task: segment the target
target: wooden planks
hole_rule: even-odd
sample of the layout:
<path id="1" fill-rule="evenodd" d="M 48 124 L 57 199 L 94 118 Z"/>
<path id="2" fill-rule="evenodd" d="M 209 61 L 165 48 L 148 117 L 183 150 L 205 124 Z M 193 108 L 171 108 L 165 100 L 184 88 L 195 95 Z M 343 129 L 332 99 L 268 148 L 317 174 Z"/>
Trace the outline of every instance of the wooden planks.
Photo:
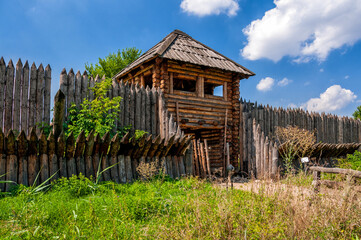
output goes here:
<path id="1" fill-rule="evenodd" d="M 145 136 L 139 139 L 129 139 L 129 134 L 122 138 L 117 133 L 111 140 L 109 132 L 101 138 L 99 135 L 95 136 L 92 131 L 86 139 L 84 132 L 80 133 L 76 140 L 71 133 L 66 139 L 62 132 L 57 140 L 52 132 L 48 137 L 42 132 L 38 138 L 33 127 L 28 138 L 23 130 L 17 139 L 11 129 L 6 137 L 4 133 L 0 128 L 0 176 L 7 173 L 1 180 L 5 180 L 12 181 L 26 185 L 33 185 L 39 172 L 39 178 L 35 184 L 39 184 L 47 180 L 55 173 L 55 178 L 82 174 L 88 177 L 95 176 L 101 159 L 101 169 L 105 169 L 113 165 L 109 170 L 104 172 L 102 176 L 105 181 L 114 181 L 118 183 L 130 182 L 138 178 L 140 174 L 138 173 L 137 169 L 139 162 L 153 162 L 166 159 L 165 165 L 173 164 L 168 169 L 172 169 L 171 176 L 177 178 L 187 174 L 188 175 L 193 174 L 193 168 L 189 165 L 192 160 L 191 156 L 187 150 L 190 144 L 190 138 L 187 136 L 177 138 L 173 135 L 168 141 L 159 137 Z M 9 191 L 12 184 L 1 184 L 0 189 Z"/>
<path id="2" fill-rule="evenodd" d="M 44 69 L 42 64 L 37 68 L 34 62 L 30 70 L 29 69 L 29 65 L 27 60 L 23 66 L 21 59 L 18 60 L 15 69 L 11 59 L 7 65 L 2 57 L 0 60 L 0 126 L 6 133 L 11 129 L 18 133 L 23 130 L 27 133 L 29 133 L 30 128 L 36 125 L 36 123 L 45 123 L 50 124 L 50 96 L 51 74 L 51 69 L 49 65 Z"/>

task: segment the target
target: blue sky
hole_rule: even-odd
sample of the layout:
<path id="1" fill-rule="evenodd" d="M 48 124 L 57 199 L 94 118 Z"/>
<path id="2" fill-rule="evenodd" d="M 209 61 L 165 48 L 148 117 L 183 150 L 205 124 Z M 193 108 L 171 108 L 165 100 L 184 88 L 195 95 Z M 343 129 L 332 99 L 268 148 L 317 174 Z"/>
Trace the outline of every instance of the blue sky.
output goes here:
<path id="1" fill-rule="evenodd" d="M 154 45 L 174 29 L 180 29 L 196 39 L 255 72 L 256 76 L 241 81 L 241 96 L 246 99 L 278 107 L 301 107 L 308 110 L 321 111 L 350 116 L 361 102 L 361 90 L 359 82 L 361 76 L 361 0 L 279 0 L 275 1 L 255 0 L 136 0 L 129 1 L 117 0 L 11 0 L 0 0 L 0 55 L 8 62 L 10 58 L 16 62 L 18 58 L 39 64 L 50 64 L 53 70 L 52 97 L 58 88 L 60 71 L 64 68 L 84 71 L 84 63 L 96 63 L 98 58 L 127 47 L 137 47 L 144 52 Z"/>

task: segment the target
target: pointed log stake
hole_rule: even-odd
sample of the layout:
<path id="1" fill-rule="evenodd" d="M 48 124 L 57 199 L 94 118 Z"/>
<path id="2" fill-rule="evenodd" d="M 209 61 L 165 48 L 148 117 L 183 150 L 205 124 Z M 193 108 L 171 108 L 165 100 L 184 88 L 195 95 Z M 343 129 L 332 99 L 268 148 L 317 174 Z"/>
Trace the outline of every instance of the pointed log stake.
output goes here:
<path id="1" fill-rule="evenodd" d="M 56 152 L 56 140 L 53 133 L 51 131 L 48 137 L 48 148 L 49 166 L 49 175 L 51 176 L 55 175 L 54 176 L 51 180 L 55 180 L 59 178 L 59 165 L 58 158 Z"/>
<path id="2" fill-rule="evenodd" d="M 58 158 L 59 166 L 59 173 L 60 177 L 64 177 L 66 178 L 68 177 L 66 161 L 65 154 L 64 156 L 66 145 L 66 141 L 64 132 L 62 131 L 59 136 L 57 140 L 57 149 L 56 153 Z"/>
<path id="3" fill-rule="evenodd" d="M 135 150 L 134 152 L 133 150 L 133 157 L 134 159 L 138 159 L 139 158 L 141 153 L 143 150 L 146 138 L 147 137 L 145 133 L 137 142 L 137 146 Z"/>
<path id="4" fill-rule="evenodd" d="M 108 156 L 107 156 L 111 139 L 110 137 L 110 133 L 108 132 L 103 136 L 102 141 L 102 143 L 100 151 L 102 156 L 101 161 L 102 170 L 106 169 L 110 164 Z M 111 180 L 110 173 L 109 169 L 102 173 L 104 181 L 109 181 Z"/>
<path id="5" fill-rule="evenodd" d="M 130 183 L 131 182 L 133 181 L 133 176 L 132 171 L 133 173 L 132 166 L 132 162 L 130 156 L 125 156 L 125 166 L 126 178 L 126 182 Z"/>
<path id="6" fill-rule="evenodd" d="M 10 60 L 6 69 L 6 83 L 5 102 L 5 111 L 4 116 L 5 114 L 4 121 L 4 129 L 5 135 L 12 127 L 12 118 L 13 110 L 12 112 L 13 98 L 14 78 L 14 68 L 12 60 Z"/>
<path id="7" fill-rule="evenodd" d="M 5 137 L 1 127 L 0 128 L 0 177 L 1 175 L 0 180 L 1 181 L 6 179 L 5 173 L 6 175 L 6 161 L 5 144 Z M 1 183 L 0 184 L 0 191 L 5 191 L 5 184 Z M 1 60 L 0 63 L 1 65 Z"/>
<path id="8" fill-rule="evenodd" d="M 36 107 L 36 94 L 37 74 L 37 69 L 35 63 L 33 63 L 31 67 L 30 73 L 29 98 L 29 114 L 28 121 L 29 133 L 31 130 L 31 128 L 35 126 L 36 122 L 35 123 Z"/>
<path id="9" fill-rule="evenodd" d="M 192 136 L 188 136 L 186 143 L 184 145 L 179 153 L 179 156 L 183 156 L 185 153 L 189 148 L 191 144 L 192 138 Z"/>
<path id="10" fill-rule="evenodd" d="M 148 157 L 153 158 L 155 154 L 155 153 L 157 150 L 161 141 L 161 138 L 159 134 L 154 140 L 153 138 L 152 145 L 149 150 L 148 153 Z"/>
<path id="11" fill-rule="evenodd" d="M 102 142 L 101 138 L 99 134 L 97 134 L 96 133 L 95 138 L 93 153 L 93 166 L 95 174 L 95 175 L 93 176 L 98 177 L 97 174 L 98 171 L 101 171 L 101 167 L 99 167 L 100 157 L 100 150 L 102 143 Z M 100 178 L 101 180 L 103 179 L 101 178 Z"/>
<path id="12" fill-rule="evenodd" d="M 10 130 L 8 134 L 5 143 L 6 141 L 7 159 L 7 168 L 6 166 L 7 172 L 6 178 L 8 181 L 12 181 L 16 183 L 18 182 L 18 160 L 16 154 L 16 145 L 15 136 L 12 130 Z M 6 191 L 9 191 L 10 189 L 14 184 L 10 183 L 6 183 Z"/>
<path id="13" fill-rule="evenodd" d="M 120 142 L 121 142 L 120 145 L 120 149 L 118 154 L 121 155 L 126 155 L 127 151 L 127 145 L 129 144 L 129 140 L 130 134 L 128 131 L 123 137 Z"/>
<path id="14" fill-rule="evenodd" d="M 50 124 L 50 104 L 51 98 L 50 100 L 51 90 L 51 69 L 50 65 L 47 65 L 45 69 L 45 75 L 44 94 L 44 115 L 43 120 L 45 123 Z"/>
<path id="15" fill-rule="evenodd" d="M 43 119 L 44 111 L 44 107 L 43 103 L 44 97 L 44 83 L 45 79 L 44 73 L 44 69 L 42 64 L 40 64 L 37 71 L 37 76 L 36 95 L 36 111 L 35 122 L 36 124 L 41 123 L 42 123 Z M 40 129 L 38 129 L 38 134 L 40 131 Z"/>
<path id="16" fill-rule="evenodd" d="M 96 176 L 94 170 L 92 155 L 93 154 L 94 142 L 95 138 L 94 137 L 94 131 L 92 130 L 89 134 L 86 140 L 84 153 L 85 161 L 85 176 L 89 178 L 91 177 L 89 176 Z"/>
<path id="17" fill-rule="evenodd" d="M 18 183 L 23 185 L 28 186 L 28 170 L 27 172 L 28 166 L 27 162 L 28 148 L 28 144 L 24 130 L 23 129 L 17 139 L 18 145 L 18 150 L 19 168 Z"/>
<path id="18" fill-rule="evenodd" d="M 17 131 L 20 131 L 20 115 L 21 111 L 20 110 L 21 92 L 22 82 L 21 83 L 22 75 L 22 70 L 23 66 L 21 60 L 22 59 L 19 59 L 16 65 L 16 70 L 14 88 L 14 96 L 13 115 L 13 129 Z"/>
<path id="19" fill-rule="evenodd" d="M 6 65 L 3 57 L 1 57 L 0 60 L 0 96 L 4 96 L 6 81 L 5 75 L 6 73 Z M 4 98 L 2 97 L 0 97 L 0 126 L 1 130 L 4 126 L 3 127 L 4 105 Z M 0 176 L 2 175 L 1 173 Z M 1 186 L 0 188 L 1 190 Z M 3 185 L 4 187 L 4 184 Z"/>
<path id="20" fill-rule="evenodd" d="M 47 145 L 47 140 L 46 135 L 42 132 L 39 139 L 39 154 L 40 160 L 41 172 L 40 176 L 41 178 L 41 182 L 45 182 L 49 177 L 49 165 L 47 151 L 48 146 Z"/>
<path id="21" fill-rule="evenodd" d="M 152 140 L 152 135 L 149 135 L 145 142 L 143 150 L 141 154 L 142 157 L 147 157 L 148 155 L 148 153 L 152 145 L 153 139 Z"/>
<path id="22" fill-rule="evenodd" d="M 118 165 L 119 177 L 121 183 L 126 183 L 126 175 L 125 156 L 123 155 L 118 155 L 117 159 L 119 163 Z"/>
<path id="23" fill-rule="evenodd" d="M 22 77 L 21 82 L 22 80 L 21 101 L 21 129 L 25 131 L 25 133 L 28 133 L 29 128 L 28 125 L 28 120 L 29 104 L 28 98 L 29 78 L 29 65 L 27 60 L 23 68 Z M 1 125 L 1 120 L 0 121 L 0 127 Z M 0 117 L 1 119 L 1 114 L 0 113 Z M 1 80 L 1 76 L 0 75 L 0 78 Z M 0 95 L 1 97 L 1 92 Z M 1 102 L 0 104 L 1 106 Z M 1 108 L 0 110 L 1 112 Z"/>
<path id="24" fill-rule="evenodd" d="M 73 175 L 77 175 L 76 163 L 75 160 L 74 156 L 75 146 L 75 140 L 72 131 L 66 140 L 66 150 L 65 154 L 66 158 L 67 171 L 68 177 L 71 177 Z"/>
<path id="25" fill-rule="evenodd" d="M 63 127 L 63 123 L 65 118 L 65 109 L 66 105 L 65 101 L 65 97 L 64 93 L 60 90 L 59 89 L 54 98 L 54 106 L 53 125 L 53 133 L 56 140 L 59 136 L 61 132 Z"/>
<path id="26" fill-rule="evenodd" d="M 34 126 L 32 129 L 31 127 L 30 133 L 28 139 L 28 147 L 29 145 L 28 152 L 28 181 L 30 186 L 34 185 L 35 184 L 36 185 L 40 182 L 35 183 L 35 180 L 39 170 L 39 162 L 37 157 L 38 153 L 38 138 L 36 134 L 36 130 Z"/>
<path id="27" fill-rule="evenodd" d="M 166 144 L 167 144 L 165 148 L 161 154 L 161 157 L 166 156 L 171 148 L 173 144 L 175 139 L 175 135 L 173 135 L 168 141 Z"/>
<path id="28" fill-rule="evenodd" d="M 120 137 L 118 133 L 112 138 L 111 142 L 110 149 L 109 153 L 111 158 L 110 161 L 111 166 L 113 166 L 110 170 L 111 175 L 111 179 L 117 183 L 120 183 L 119 172 L 119 166 L 115 165 L 118 163 L 118 159 L 117 158 L 120 147 Z"/>
<path id="29" fill-rule="evenodd" d="M 85 177 L 86 173 L 85 168 L 85 163 L 83 155 L 85 147 L 85 142 L 86 140 L 84 131 L 80 131 L 82 132 L 78 135 L 78 137 L 76 141 L 76 146 L 75 153 L 74 157 L 76 161 L 77 171 L 78 174 L 82 173 Z"/>

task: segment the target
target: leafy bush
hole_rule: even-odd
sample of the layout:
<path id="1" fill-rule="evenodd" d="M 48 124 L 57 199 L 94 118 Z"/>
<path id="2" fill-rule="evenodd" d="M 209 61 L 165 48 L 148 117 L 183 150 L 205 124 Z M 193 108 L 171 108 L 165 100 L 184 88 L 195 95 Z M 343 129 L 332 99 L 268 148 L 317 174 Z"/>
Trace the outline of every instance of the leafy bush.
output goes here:
<path id="1" fill-rule="evenodd" d="M 92 179 L 87 178 L 83 175 L 80 172 L 79 176 L 77 176 L 73 175 L 73 176 L 68 178 L 64 178 L 64 177 L 57 180 L 52 183 L 52 191 L 59 191 L 59 190 L 68 192 L 71 196 L 78 197 L 85 196 L 89 194 L 93 193 L 93 183 Z"/>
<path id="2" fill-rule="evenodd" d="M 67 134 L 68 136 L 72 131 L 75 137 L 77 137 L 81 131 L 84 131 L 86 136 L 93 130 L 98 134 L 102 136 L 107 132 L 112 130 L 115 126 L 115 122 L 118 118 L 119 113 L 120 111 L 119 106 L 119 102 L 123 99 L 120 97 L 115 97 L 111 99 L 106 96 L 107 92 L 110 88 L 112 84 L 112 79 L 106 77 L 106 79 L 96 84 L 94 88 L 91 89 L 94 91 L 94 100 L 90 101 L 88 99 L 84 99 L 83 104 L 82 102 L 79 110 L 74 103 L 69 111 L 68 119 L 65 126 Z"/>
<path id="3" fill-rule="evenodd" d="M 361 152 L 357 151 L 355 151 L 354 154 L 349 154 L 345 157 L 347 158 L 342 158 L 338 159 L 338 161 L 337 166 L 341 168 L 351 169 L 361 171 Z"/>

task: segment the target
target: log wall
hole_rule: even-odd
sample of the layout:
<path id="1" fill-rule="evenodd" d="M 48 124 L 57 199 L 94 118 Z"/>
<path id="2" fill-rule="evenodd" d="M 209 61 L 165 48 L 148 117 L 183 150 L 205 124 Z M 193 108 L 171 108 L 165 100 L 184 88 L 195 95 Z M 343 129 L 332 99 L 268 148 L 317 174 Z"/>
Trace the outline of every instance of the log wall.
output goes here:
<path id="1" fill-rule="evenodd" d="M 23 130 L 27 133 L 29 129 L 39 123 L 43 123 L 50 124 L 50 103 L 51 69 L 48 64 L 45 69 L 41 63 L 37 68 L 34 62 L 30 68 L 27 60 L 24 65 L 19 58 L 15 68 L 11 59 L 6 66 L 4 59 L 1 56 L 0 63 L 0 126 L 6 133 L 11 129 L 18 132 Z"/>
<path id="2" fill-rule="evenodd" d="M 346 117 L 342 117 L 330 114 L 310 112 L 299 109 L 286 109 L 260 105 L 255 104 L 241 100 L 243 115 L 256 120 L 256 123 L 260 124 L 262 130 L 266 136 L 274 137 L 277 126 L 284 127 L 290 125 L 299 127 L 310 131 L 314 131 L 318 142 L 331 143 L 356 143 L 361 142 L 361 122 L 352 118 Z"/>
<path id="3" fill-rule="evenodd" d="M 132 182 L 140 176 L 136 170 L 140 162 L 147 162 L 158 161 L 162 163 L 166 173 L 175 178 L 185 175 L 189 175 L 193 174 L 193 162 L 192 149 L 187 150 L 192 138 L 186 136 L 180 137 L 172 136 L 168 141 L 160 136 L 144 135 L 141 139 L 130 138 L 130 133 L 121 138 L 117 134 L 111 140 L 109 132 L 102 137 L 92 133 L 86 138 L 83 131 L 76 140 L 72 134 L 66 139 L 62 132 L 57 138 L 52 132 L 48 137 L 43 134 L 37 135 L 34 127 L 27 136 L 23 130 L 17 137 L 11 129 L 6 136 L 0 128 L 0 176 L 5 175 L 0 180 L 7 180 L 26 185 L 33 185 L 38 175 L 37 184 L 44 182 L 55 173 L 54 179 L 61 177 L 68 177 L 82 173 L 85 177 L 95 176 L 99 165 L 101 170 L 116 164 L 116 165 L 102 175 L 102 180 L 108 181 L 111 180 L 119 183 Z M 0 191 L 9 190 L 11 184 L 0 184 Z"/>
<path id="4" fill-rule="evenodd" d="M 315 132 L 317 142 L 314 147 L 312 157 L 323 158 L 337 157 L 352 153 L 360 147 L 361 139 L 361 122 L 351 118 L 322 113 L 312 113 L 299 109 L 291 109 L 275 108 L 268 106 L 259 105 L 249 102 L 243 101 L 241 98 L 240 105 L 240 124 L 239 141 L 240 170 L 247 174 L 258 178 L 269 177 L 277 177 L 278 173 L 276 170 L 281 166 L 281 159 L 278 159 L 278 151 L 273 151 L 278 148 L 273 140 L 275 139 L 275 131 L 278 126 L 283 127 L 290 125 L 295 126 Z"/>

